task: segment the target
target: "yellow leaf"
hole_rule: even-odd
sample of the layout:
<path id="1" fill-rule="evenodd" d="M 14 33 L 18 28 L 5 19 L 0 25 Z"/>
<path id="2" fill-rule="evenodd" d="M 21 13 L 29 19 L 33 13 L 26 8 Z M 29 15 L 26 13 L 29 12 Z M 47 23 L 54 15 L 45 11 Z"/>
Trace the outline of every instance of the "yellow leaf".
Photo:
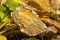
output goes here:
<path id="1" fill-rule="evenodd" d="M 22 0 L 11 0 L 14 2 L 21 4 L 22 2 Z"/>
<path id="2" fill-rule="evenodd" d="M 1 35 L 0 36 L 0 40 L 7 40 L 7 38 L 5 36 Z"/>

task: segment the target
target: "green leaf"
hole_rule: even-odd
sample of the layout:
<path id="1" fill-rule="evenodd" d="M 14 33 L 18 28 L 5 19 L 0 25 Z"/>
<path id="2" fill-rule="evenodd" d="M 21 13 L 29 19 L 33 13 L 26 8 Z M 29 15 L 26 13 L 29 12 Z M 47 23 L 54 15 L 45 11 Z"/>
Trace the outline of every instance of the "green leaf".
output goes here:
<path id="1" fill-rule="evenodd" d="M 6 7 L 2 6 L 0 7 L 0 11 L 2 11 L 2 12 L 6 10 Z"/>
<path id="2" fill-rule="evenodd" d="M 7 6 L 10 10 L 15 11 L 16 8 L 19 7 L 19 4 L 15 2 L 12 2 L 12 0 L 8 0 L 6 3 Z"/>
<path id="3" fill-rule="evenodd" d="M 33 37 L 24 39 L 22 40 L 40 40 L 40 39 Z"/>
<path id="4" fill-rule="evenodd" d="M 6 15 L 1 11 L 0 10 L 0 15 L 1 19 Z"/>

